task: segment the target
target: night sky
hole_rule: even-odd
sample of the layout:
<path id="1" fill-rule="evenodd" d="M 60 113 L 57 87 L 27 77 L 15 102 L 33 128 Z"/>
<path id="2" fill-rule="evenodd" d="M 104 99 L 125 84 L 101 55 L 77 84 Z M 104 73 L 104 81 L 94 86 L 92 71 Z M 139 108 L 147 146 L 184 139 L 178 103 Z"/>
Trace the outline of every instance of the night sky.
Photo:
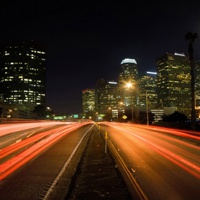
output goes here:
<path id="1" fill-rule="evenodd" d="M 188 44 L 185 40 L 185 35 L 188 31 L 195 32 L 199 35 L 194 44 L 194 59 L 200 60 L 200 0 L 166 0 L 161 1 L 149 0 L 130 1 L 126 0 L 119 1 L 115 0 L 81 0 L 59 0 L 55 1 L 51 0 L 36 0 L 32 1 L 26 0 L 2 1 L 0 7 L 1 30 L 0 33 L 0 40 L 4 42 L 11 40 L 27 40 L 31 39 L 43 42 L 47 45 L 47 105 L 51 107 L 55 112 L 70 113 L 80 113 L 82 107 L 81 102 L 82 90 L 88 88 L 94 88 L 97 80 L 103 78 L 106 80 L 118 80 L 121 60 L 128 57 L 136 59 L 139 67 L 140 75 L 146 71 L 156 71 L 156 58 L 167 52 L 172 53 L 184 53 L 188 56 L 187 49 Z"/>

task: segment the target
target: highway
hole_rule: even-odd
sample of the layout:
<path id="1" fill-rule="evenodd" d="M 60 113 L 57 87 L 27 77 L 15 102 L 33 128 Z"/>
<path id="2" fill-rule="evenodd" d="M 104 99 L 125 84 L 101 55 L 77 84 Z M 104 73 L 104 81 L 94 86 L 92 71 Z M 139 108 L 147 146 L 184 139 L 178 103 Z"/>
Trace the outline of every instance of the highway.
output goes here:
<path id="1" fill-rule="evenodd" d="M 1 124 L 0 127 L 0 149 L 13 144 L 29 137 L 30 137 L 35 134 L 42 131 L 42 130 L 49 129 L 59 126 L 64 125 L 66 125 L 66 123 L 60 122 L 38 122 L 33 123 L 33 122 L 31 123 L 21 123 Z"/>
<path id="2" fill-rule="evenodd" d="M 18 199 L 22 200 L 25 199 L 47 199 L 55 191 L 55 185 L 62 184 L 64 183 L 65 187 L 64 192 L 70 183 L 70 179 L 74 172 L 74 167 L 78 162 L 87 142 L 93 126 L 91 123 L 76 123 L 68 125 L 65 123 L 54 123 L 50 122 L 46 123 L 24 124 L 24 129 L 22 124 L 17 124 L 9 125 L 9 129 L 6 125 L 1 125 L 0 129 L 4 130 L 2 138 L 6 137 L 13 142 L 12 145 L 8 145 L 0 150 L 0 198 L 5 200 Z M 13 138 L 16 138 L 16 133 L 18 137 L 14 144 Z M 62 190 L 62 195 L 66 195 L 63 192 Z M 20 141 L 19 137 L 23 138 Z"/>
<path id="3" fill-rule="evenodd" d="M 194 132 L 190 133 L 183 131 L 143 125 L 137 125 L 114 123 L 99 123 L 99 127 L 102 132 L 107 132 L 108 136 L 108 143 L 112 143 L 117 151 L 133 177 L 143 192 L 147 199 L 160 200 L 167 200 L 171 199 L 178 200 L 195 200 L 200 199 L 200 137 L 199 133 Z"/>
<path id="4" fill-rule="evenodd" d="M 33 123 L 0 125 L 0 199 L 7 200 L 19 200 L 49 199 L 53 196 L 63 200 L 66 195 L 67 189 L 70 184 L 71 178 L 86 146 L 94 127 L 98 127 L 99 131 L 102 135 L 107 135 L 107 141 L 108 147 L 119 165 L 119 169 L 123 175 L 131 192 L 133 187 L 141 191 L 141 199 L 166 200 L 195 200 L 200 199 L 200 133 L 194 131 L 190 132 L 153 126 L 131 124 L 125 123 L 103 122 L 95 124 L 88 122 L 67 124 L 63 122 L 42 122 L 38 123 Z M 124 164 L 120 168 L 120 162 Z M 128 183 L 134 180 L 134 183 Z M 130 174 L 126 177 L 126 173 Z"/>

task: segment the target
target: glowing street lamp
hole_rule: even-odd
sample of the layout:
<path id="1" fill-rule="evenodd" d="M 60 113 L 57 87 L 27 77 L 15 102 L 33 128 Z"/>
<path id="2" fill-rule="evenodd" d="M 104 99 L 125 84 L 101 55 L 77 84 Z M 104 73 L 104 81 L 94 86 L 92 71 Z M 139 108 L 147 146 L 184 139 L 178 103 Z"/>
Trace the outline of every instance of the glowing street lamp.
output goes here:
<path id="1" fill-rule="evenodd" d="M 126 83 L 126 85 L 127 88 L 132 88 L 133 86 L 134 85 L 130 82 Z"/>
<path id="2" fill-rule="evenodd" d="M 121 110 L 122 113 L 122 110 L 123 102 L 119 102 L 118 105 L 117 109 L 118 107 L 117 112 L 117 121 L 119 121 L 119 115 Z"/>
<path id="3" fill-rule="evenodd" d="M 146 90 L 146 106 L 147 120 L 147 125 L 149 125 L 149 114 L 148 111 L 149 113 L 148 100 L 148 94 Z"/>

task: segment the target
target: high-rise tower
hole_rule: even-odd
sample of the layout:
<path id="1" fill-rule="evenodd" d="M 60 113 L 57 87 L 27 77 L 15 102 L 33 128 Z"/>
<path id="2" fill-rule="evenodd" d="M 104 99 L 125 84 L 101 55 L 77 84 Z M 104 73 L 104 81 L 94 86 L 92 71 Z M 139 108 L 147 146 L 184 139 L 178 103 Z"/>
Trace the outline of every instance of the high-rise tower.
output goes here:
<path id="1" fill-rule="evenodd" d="M 114 81 L 106 81 L 103 79 L 97 81 L 96 90 L 96 110 L 99 116 L 103 116 L 105 119 L 110 120 L 118 120 L 118 115 L 120 103 L 119 92 L 118 87 L 118 83 Z"/>
<path id="2" fill-rule="evenodd" d="M 123 83 L 126 84 L 128 82 L 130 82 L 134 84 L 135 83 L 138 81 L 138 70 L 137 63 L 135 59 L 126 58 L 121 61 L 121 71 L 119 75 L 119 81 L 122 85 Z"/>
<path id="3" fill-rule="evenodd" d="M 82 90 L 82 108 L 84 117 L 88 119 L 89 118 L 93 116 L 95 111 L 95 89 L 90 89 L 86 88 L 88 89 Z"/>
<path id="4" fill-rule="evenodd" d="M 183 54 L 176 54 L 178 53 L 172 54 L 167 53 L 161 57 L 160 56 L 157 60 L 157 78 L 158 100 L 158 105 L 161 107 L 176 107 L 177 111 L 184 114 L 188 117 L 190 116 L 191 110 L 191 80 L 189 62 L 189 58 L 187 57 Z"/>
<path id="5" fill-rule="evenodd" d="M 138 103 L 138 68 L 137 63 L 135 59 L 125 58 L 127 59 L 122 60 L 121 65 L 121 71 L 119 75 L 119 82 L 120 96 L 124 106 L 125 111 L 126 110 L 132 110 L 132 117 L 133 117 L 133 113 L 134 105 L 135 107 Z M 133 120 L 133 118 L 131 119 Z"/>
<path id="6" fill-rule="evenodd" d="M 198 112 L 198 118 L 200 118 L 200 61 L 196 61 L 195 64 L 195 72 L 194 70 L 195 76 L 195 101 L 196 105 L 195 106 Z"/>
<path id="7" fill-rule="evenodd" d="M 151 108 L 156 108 L 157 106 L 157 90 L 156 79 L 157 73 L 155 72 L 151 72 L 147 71 L 146 74 L 147 75 L 142 76 L 139 80 L 139 105 L 142 106 L 146 106 L 146 105 L 148 101 L 148 106 Z"/>
<path id="8" fill-rule="evenodd" d="M 33 41 L 25 42 L 12 43 L 4 45 L 1 49 L 0 68 L 1 68 L 0 91 L 1 98 L 4 105 L 11 105 L 18 109 L 24 110 L 24 116 L 20 116 L 29 118 L 31 113 L 35 106 L 40 105 L 45 105 L 46 89 L 46 60 L 45 47 L 42 45 Z"/>

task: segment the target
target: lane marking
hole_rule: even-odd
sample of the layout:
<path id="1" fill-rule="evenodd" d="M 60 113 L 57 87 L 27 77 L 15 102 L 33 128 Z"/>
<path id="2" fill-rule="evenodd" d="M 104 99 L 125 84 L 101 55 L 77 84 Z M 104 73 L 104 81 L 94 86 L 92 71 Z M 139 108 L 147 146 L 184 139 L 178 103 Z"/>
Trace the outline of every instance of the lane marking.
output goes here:
<path id="1" fill-rule="evenodd" d="M 43 200 L 47 200 L 52 192 L 55 186 L 55 184 L 56 186 L 58 182 L 60 178 L 61 178 L 67 167 L 71 161 L 76 152 L 83 140 L 87 134 L 93 127 L 95 125 L 92 125 L 84 134 L 83 136 L 79 142 L 70 156 L 64 165 L 59 173 L 55 179 L 46 193 L 43 199 Z"/>

